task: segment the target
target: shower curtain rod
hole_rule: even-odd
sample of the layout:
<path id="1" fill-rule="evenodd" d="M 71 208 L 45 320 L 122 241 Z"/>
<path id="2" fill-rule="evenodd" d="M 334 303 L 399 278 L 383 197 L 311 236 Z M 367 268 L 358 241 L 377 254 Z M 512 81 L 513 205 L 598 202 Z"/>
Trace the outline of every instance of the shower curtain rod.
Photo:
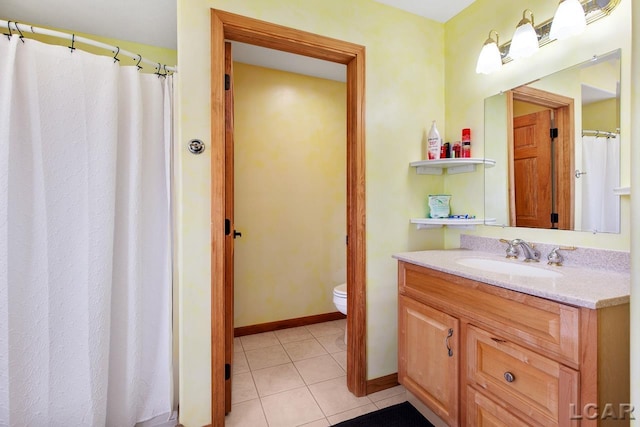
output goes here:
<path id="1" fill-rule="evenodd" d="M 619 132 L 613 132 L 594 130 L 583 130 L 582 133 L 583 136 L 587 136 L 587 135 L 599 137 L 605 137 L 609 138 L 616 137 L 618 136 Z"/>
<path id="2" fill-rule="evenodd" d="M 69 40 L 73 43 L 78 42 L 108 50 L 114 52 L 114 58 L 121 54 L 138 61 L 138 65 L 141 62 L 152 65 L 157 69 L 159 74 L 161 71 L 177 73 L 177 67 L 172 67 L 148 60 L 139 54 L 133 53 L 117 47 L 91 39 L 71 34 L 24 24 L 14 21 L 0 20 L 0 28 L 4 28 L 8 29 L 9 33 L 18 33 L 21 37 L 25 33 L 29 33 L 45 35 Z M 10 34 L 4 34 L 8 36 Z"/>

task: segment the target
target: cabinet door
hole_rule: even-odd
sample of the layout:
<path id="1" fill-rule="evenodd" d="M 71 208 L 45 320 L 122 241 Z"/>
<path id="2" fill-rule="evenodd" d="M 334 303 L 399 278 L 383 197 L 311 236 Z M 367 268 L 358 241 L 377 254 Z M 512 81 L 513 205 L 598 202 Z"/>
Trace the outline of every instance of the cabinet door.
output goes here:
<path id="1" fill-rule="evenodd" d="M 399 381 L 440 417 L 451 426 L 458 425 L 459 409 L 459 323 L 456 318 L 400 295 L 399 300 Z"/>

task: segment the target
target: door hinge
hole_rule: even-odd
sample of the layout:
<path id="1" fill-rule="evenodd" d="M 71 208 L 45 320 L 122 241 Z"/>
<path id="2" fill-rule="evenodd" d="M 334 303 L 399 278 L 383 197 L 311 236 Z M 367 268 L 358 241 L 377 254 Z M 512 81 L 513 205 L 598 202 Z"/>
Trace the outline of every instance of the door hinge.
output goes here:
<path id="1" fill-rule="evenodd" d="M 348 235 L 346 235 L 345 238 L 345 244 L 348 245 Z"/>
<path id="2" fill-rule="evenodd" d="M 558 137 L 558 128 L 551 128 L 550 131 L 550 135 L 551 139 L 559 138 Z"/>
<path id="3" fill-rule="evenodd" d="M 231 377 L 231 365 L 229 364 L 225 364 L 225 380 L 229 380 Z"/>
<path id="4" fill-rule="evenodd" d="M 551 223 L 558 223 L 559 221 L 559 217 L 558 213 L 551 213 L 550 217 Z"/>
<path id="5" fill-rule="evenodd" d="M 225 74 L 225 90 L 230 90 L 231 83 L 230 76 L 229 74 Z"/>
<path id="6" fill-rule="evenodd" d="M 227 236 L 231 234 L 231 224 L 230 219 L 225 219 L 225 235 Z"/>

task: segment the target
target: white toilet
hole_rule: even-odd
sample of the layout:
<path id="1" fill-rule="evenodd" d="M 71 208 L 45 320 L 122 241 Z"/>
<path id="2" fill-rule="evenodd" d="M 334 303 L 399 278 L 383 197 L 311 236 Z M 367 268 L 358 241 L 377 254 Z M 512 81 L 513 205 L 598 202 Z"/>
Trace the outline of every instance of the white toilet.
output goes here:
<path id="1" fill-rule="evenodd" d="M 344 283 L 333 288 L 333 301 L 336 308 L 343 314 L 347 315 L 347 287 L 346 283 Z M 344 339 L 345 345 L 347 342 L 347 329 L 345 324 L 345 330 Z"/>

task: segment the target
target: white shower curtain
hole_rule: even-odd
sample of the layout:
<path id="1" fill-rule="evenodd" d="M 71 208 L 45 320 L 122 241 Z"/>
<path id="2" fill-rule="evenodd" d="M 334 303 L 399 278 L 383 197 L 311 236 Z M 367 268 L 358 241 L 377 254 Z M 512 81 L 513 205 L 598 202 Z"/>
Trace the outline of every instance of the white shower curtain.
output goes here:
<path id="1" fill-rule="evenodd" d="M 619 187 L 620 179 L 620 144 L 619 137 L 607 137 L 582 136 L 582 144 L 583 170 L 586 174 L 581 175 L 582 185 L 582 230 L 616 233 L 620 233 L 620 197 L 614 194 L 614 188 Z"/>
<path id="2" fill-rule="evenodd" d="M 111 58 L 62 47 L 12 37 L 0 39 L 0 426 L 127 426 L 171 411 L 171 264 L 169 190 L 169 155 L 171 135 L 171 79 L 138 72 L 135 67 L 119 67 Z"/>

